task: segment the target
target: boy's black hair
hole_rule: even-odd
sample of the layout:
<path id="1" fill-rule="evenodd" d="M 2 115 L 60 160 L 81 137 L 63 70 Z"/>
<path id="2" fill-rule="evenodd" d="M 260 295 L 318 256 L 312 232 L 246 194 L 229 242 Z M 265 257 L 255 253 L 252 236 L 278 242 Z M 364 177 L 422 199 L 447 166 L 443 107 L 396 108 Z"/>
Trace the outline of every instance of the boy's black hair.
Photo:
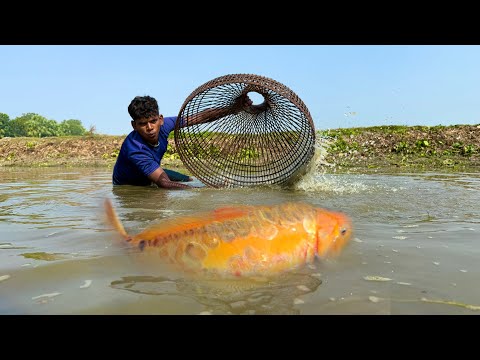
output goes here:
<path id="1" fill-rule="evenodd" d="M 157 115 L 159 115 L 159 109 L 158 104 L 155 98 L 148 96 L 136 96 L 131 102 L 128 107 L 128 112 L 133 120 L 133 121 L 141 119 L 147 119 Z"/>

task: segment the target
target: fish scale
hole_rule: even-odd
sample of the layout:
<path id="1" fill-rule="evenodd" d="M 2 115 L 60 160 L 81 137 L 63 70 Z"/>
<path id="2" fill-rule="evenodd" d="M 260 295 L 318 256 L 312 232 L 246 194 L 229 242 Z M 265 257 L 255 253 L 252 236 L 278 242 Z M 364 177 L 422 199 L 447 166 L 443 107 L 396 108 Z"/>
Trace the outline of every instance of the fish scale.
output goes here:
<path id="1" fill-rule="evenodd" d="M 105 199 L 106 213 L 111 225 L 125 238 L 130 245 L 143 251 L 156 252 L 161 259 L 173 264 L 182 271 L 229 276 L 252 276 L 273 274 L 295 268 L 313 261 L 317 257 L 336 256 L 350 240 L 352 233 L 352 223 L 346 214 L 317 207 L 301 202 L 289 202 L 276 205 L 246 206 L 235 206 L 219 208 L 212 211 L 185 217 L 170 218 L 153 225 L 136 235 L 130 236 L 126 233 L 115 212 L 109 199 Z"/>

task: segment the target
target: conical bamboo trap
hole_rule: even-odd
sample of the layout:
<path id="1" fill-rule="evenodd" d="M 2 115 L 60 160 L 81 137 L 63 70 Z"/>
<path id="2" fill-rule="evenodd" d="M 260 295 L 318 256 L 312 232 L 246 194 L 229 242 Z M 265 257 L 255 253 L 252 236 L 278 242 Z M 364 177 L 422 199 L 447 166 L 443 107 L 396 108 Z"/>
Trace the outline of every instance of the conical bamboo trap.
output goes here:
<path id="1" fill-rule="evenodd" d="M 232 74 L 216 78 L 198 87 L 186 99 L 180 110 L 174 132 L 175 145 L 180 158 L 187 169 L 203 183 L 212 187 L 241 187 L 271 184 L 285 185 L 296 181 L 305 171 L 314 154 L 315 130 L 312 118 L 305 104 L 294 92 L 284 85 L 272 79 L 252 74 Z M 253 92 L 260 94 L 264 101 L 260 104 L 243 108 L 239 113 L 227 115 L 211 122 L 200 124 L 189 124 L 189 118 L 203 110 L 231 107 L 239 97 Z M 181 126 L 183 120 L 187 126 Z"/>

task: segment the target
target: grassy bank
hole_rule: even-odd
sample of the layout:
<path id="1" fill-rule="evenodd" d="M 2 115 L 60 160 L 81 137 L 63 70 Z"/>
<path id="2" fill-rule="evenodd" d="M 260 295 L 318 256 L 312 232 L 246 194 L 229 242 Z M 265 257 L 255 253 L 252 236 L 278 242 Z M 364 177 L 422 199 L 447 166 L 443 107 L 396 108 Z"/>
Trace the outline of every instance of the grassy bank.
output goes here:
<path id="1" fill-rule="evenodd" d="M 336 170 L 361 171 L 368 169 L 385 169 L 406 171 L 429 170 L 480 171 L 480 125 L 456 125 L 454 126 L 435 126 L 431 127 L 423 126 L 384 126 L 361 128 L 351 128 L 330 130 L 318 133 L 328 141 L 326 161 L 335 164 Z"/>
<path id="2" fill-rule="evenodd" d="M 480 171 L 480 125 L 430 126 L 387 126 L 337 129 L 325 131 L 317 131 L 318 138 L 325 144 L 326 154 L 325 160 L 334 166 L 327 167 L 325 171 L 344 171 L 359 172 L 377 169 L 410 171 L 423 170 Z M 0 138 L 0 167 L 11 166 L 19 166 L 30 167 L 34 166 L 95 167 L 113 167 L 123 140 L 125 136 L 93 135 L 82 137 L 11 138 Z M 162 163 L 164 167 L 184 169 L 176 151 L 173 139 L 171 139 L 167 152 Z"/>

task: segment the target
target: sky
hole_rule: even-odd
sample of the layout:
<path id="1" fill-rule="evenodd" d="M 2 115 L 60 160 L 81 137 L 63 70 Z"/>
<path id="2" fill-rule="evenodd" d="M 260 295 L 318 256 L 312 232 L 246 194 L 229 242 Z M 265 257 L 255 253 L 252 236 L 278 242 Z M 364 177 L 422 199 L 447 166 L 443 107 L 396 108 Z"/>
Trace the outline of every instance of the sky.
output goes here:
<path id="1" fill-rule="evenodd" d="M 476 45 L 0 45 L 0 112 L 8 115 L 11 120 L 26 113 L 35 113 L 58 122 L 70 119 L 79 119 L 87 130 L 94 125 L 98 134 L 125 135 L 132 131 L 127 106 L 136 95 L 149 95 L 155 97 L 164 116 L 177 116 L 184 101 L 196 88 L 219 76 L 246 73 L 264 76 L 280 82 L 298 95 L 310 111 L 317 130 L 386 125 L 427 125 L 480 124 L 480 46 Z"/>

